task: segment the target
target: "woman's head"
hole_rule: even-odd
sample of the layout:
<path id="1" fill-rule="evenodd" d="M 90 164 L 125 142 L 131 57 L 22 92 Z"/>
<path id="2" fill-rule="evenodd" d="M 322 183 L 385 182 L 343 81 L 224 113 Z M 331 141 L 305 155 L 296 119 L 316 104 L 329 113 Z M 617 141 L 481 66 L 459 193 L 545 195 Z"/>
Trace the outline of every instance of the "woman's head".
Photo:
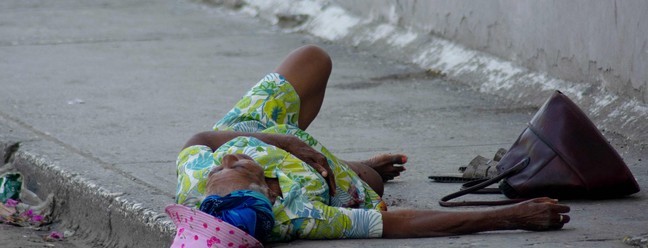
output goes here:
<path id="1" fill-rule="evenodd" d="M 258 192 L 250 190 L 236 190 L 225 196 L 213 195 L 206 197 L 201 204 L 200 210 L 232 225 L 251 235 L 260 241 L 264 241 L 268 239 L 274 224 L 274 216 L 272 210 L 272 206 L 269 200 L 265 196 Z"/>
<path id="2" fill-rule="evenodd" d="M 221 166 L 215 167 L 209 174 L 206 186 L 206 195 L 217 195 L 224 196 L 236 190 L 251 190 L 259 192 L 269 198 L 268 190 L 268 186 L 265 180 L 262 167 L 248 155 L 242 154 L 227 154 L 222 159 Z"/>
<path id="3" fill-rule="evenodd" d="M 262 167 L 250 157 L 244 154 L 228 154 L 223 157 L 221 166 L 214 168 L 209 174 L 206 192 L 207 197 L 201 202 L 200 210 L 218 218 L 244 231 L 262 241 L 267 239 L 274 225 L 274 216 L 272 212 L 272 204 L 270 201 L 268 193 L 269 189 L 265 179 Z"/>

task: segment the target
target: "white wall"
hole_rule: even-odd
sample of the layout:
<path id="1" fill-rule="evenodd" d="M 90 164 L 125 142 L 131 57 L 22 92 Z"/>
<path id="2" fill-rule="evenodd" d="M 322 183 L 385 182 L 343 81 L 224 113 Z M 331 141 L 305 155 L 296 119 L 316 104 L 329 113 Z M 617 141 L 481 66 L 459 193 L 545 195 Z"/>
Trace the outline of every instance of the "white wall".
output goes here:
<path id="1" fill-rule="evenodd" d="M 631 98 L 643 103 L 648 103 L 648 1 L 634 0 L 613 1 L 609 0 L 532 1 L 510 0 L 428 0 L 424 1 L 406 0 L 395 1 L 391 0 L 335 0 L 336 3 L 355 14 L 375 20 L 380 20 L 426 33 L 430 33 L 459 43 L 469 48 L 483 51 L 535 71 L 546 72 L 550 75 L 565 80 L 578 83 L 596 84 L 621 96 Z"/>

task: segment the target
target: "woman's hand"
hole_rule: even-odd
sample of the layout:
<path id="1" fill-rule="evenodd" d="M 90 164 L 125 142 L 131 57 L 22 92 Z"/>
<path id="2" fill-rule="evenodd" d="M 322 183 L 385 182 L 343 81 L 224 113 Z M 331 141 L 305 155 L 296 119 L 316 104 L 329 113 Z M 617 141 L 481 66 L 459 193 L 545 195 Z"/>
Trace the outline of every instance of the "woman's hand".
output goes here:
<path id="1" fill-rule="evenodd" d="M 286 135 L 281 143 L 280 148 L 290 153 L 304 162 L 308 164 L 314 169 L 320 173 L 327 181 L 329 188 L 329 192 L 331 196 L 335 195 L 336 186 L 334 173 L 332 171 L 325 156 L 311 147 L 307 144 L 298 138 L 290 135 Z"/>
<path id="2" fill-rule="evenodd" d="M 190 138 L 187 142 L 184 147 L 188 147 L 192 145 L 204 145 L 208 146 L 213 150 L 217 149 L 226 142 L 234 138 L 241 136 L 254 137 L 266 143 L 273 145 L 290 153 L 309 165 L 320 173 L 327 181 L 329 188 L 329 192 L 331 196 L 335 195 L 336 186 L 334 174 L 328 164 L 326 157 L 295 136 L 283 134 L 259 133 L 251 133 L 227 131 L 208 131 L 199 133 Z"/>
<path id="3" fill-rule="evenodd" d="M 571 210 L 567 205 L 558 204 L 558 200 L 545 197 L 541 198 L 537 198 L 522 202 L 511 207 L 510 212 L 513 216 L 512 220 L 515 228 L 532 231 L 556 230 L 561 228 L 570 221 L 570 217 L 563 213 L 567 213 Z"/>

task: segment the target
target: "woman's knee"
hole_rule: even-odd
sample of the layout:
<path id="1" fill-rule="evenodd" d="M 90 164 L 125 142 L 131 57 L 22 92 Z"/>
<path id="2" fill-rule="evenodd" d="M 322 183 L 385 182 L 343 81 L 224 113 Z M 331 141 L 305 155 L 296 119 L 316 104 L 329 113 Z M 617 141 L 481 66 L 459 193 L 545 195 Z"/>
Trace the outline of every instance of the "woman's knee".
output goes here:
<path id="1" fill-rule="evenodd" d="M 330 71 L 332 67 L 332 61 L 328 53 L 324 50 L 318 46 L 314 45 L 307 45 L 298 49 L 307 59 L 311 63 L 315 64 L 323 71 Z"/>
<path id="2" fill-rule="evenodd" d="M 315 45 L 306 45 L 292 51 L 282 62 L 275 71 L 285 76 L 290 80 L 292 78 L 297 79 L 291 81 L 304 80 L 310 81 L 317 80 L 327 80 L 332 68 L 332 62 L 330 56 L 321 48 Z M 301 82 L 293 82 L 296 83 L 303 83 Z"/>

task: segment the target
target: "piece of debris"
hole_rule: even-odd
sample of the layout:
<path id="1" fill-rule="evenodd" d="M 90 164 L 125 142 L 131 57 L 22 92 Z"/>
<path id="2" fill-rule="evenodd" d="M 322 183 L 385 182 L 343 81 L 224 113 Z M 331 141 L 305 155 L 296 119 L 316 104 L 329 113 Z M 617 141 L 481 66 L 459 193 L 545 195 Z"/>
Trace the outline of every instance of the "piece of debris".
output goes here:
<path id="1" fill-rule="evenodd" d="M 36 228 L 51 222 L 51 216 L 54 205 L 54 194 L 48 195 L 47 199 L 43 201 L 34 193 L 24 187 L 22 174 L 16 171 L 11 171 L 0 175 L 0 223 L 3 223 L 16 226 Z"/>
<path id="2" fill-rule="evenodd" d="M 644 248 L 648 248 L 648 234 L 642 234 L 644 235 L 634 236 L 627 236 L 623 238 L 623 242 L 626 244 L 631 245 L 637 247 Z"/>
<path id="3" fill-rule="evenodd" d="M 81 104 L 83 104 L 86 102 L 83 100 L 78 98 L 74 98 L 76 99 L 70 100 L 67 102 L 69 105 Z"/>

